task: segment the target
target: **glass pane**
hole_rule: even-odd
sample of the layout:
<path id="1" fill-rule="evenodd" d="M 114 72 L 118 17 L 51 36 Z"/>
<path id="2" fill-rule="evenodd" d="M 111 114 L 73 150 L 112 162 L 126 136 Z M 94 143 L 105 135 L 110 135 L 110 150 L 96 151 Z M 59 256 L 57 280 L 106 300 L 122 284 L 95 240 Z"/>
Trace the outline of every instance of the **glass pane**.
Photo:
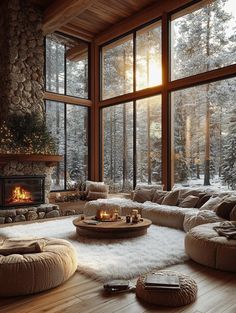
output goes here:
<path id="1" fill-rule="evenodd" d="M 102 48 L 102 99 L 112 98 L 113 97 L 128 93 L 133 91 L 133 42 L 132 35 L 130 35 L 117 41 Z"/>
<path id="2" fill-rule="evenodd" d="M 161 52 L 161 23 L 159 22 L 149 26 L 138 31 L 136 37 L 136 89 L 139 90 L 144 88 L 151 87 L 162 84 Z"/>
<path id="3" fill-rule="evenodd" d="M 137 183 L 141 182 L 150 184 L 153 183 L 158 183 L 162 181 L 161 163 L 162 149 L 162 127 L 161 120 L 162 122 L 161 109 L 161 95 L 156 96 L 136 101 L 136 135 L 137 175 Z"/>
<path id="4" fill-rule="evenodd" d="M 236 63 L 236 52 L 235 47 L 236 39 L 235 35 L 236 19 L 236 9 L 234 0 L 217 0 L 215 1 L 203 1 L 183 11 L 178 13 L 172 17 L 171 28 L 171 79 L 173 80 L 197 74 Z"/>
<path id="5" fill-rule="evenodd" d="M 133 189 L 133 103 L 132 102 L 109 107 L 102 110 L 103 124 L 103 133 L 104 173 L 104 180 L 110 187 L 110 191 L 113 192 L 129 191 Z"/>
<path id="6" fill-rule="evenodd" d="M 174 180 L 175 184 L 187 186 L 200 185 L 212 185 L 220 187 L 223 189 L 236 189 L 236 109 L 235 105 L 236 89 L 236 78 L 226 80 L 195 87 L 178 91 L 172 93 L 172 103 L 174 124 L 173 137 L 173 154 Z"/>
<path id="7" fill-rule="evenodd" d="M 46 90 L 49 91 L 59 93 L 64 93 L 64 74 L 65 70 L 64 63 L 64 51 L 65 49 L 63 44 L 59 43 L 55 40 L 48 38 L 46 38 Z"/>
<path id="8" fill-rule="evenodd" d="M 72 96 L 83 98 L 88 98 L 88 44 L 81 41 L 73 45 L 67 46 L 66 57 L 67 67 L 66 65 L 67 71 L 67 79 L 66 94 Z"/>
<path id="9" fill-rule="evenodd" d="M 76 184 L 83 182 L 87 179 L 88 173 L 88 108 L 74 105 L 67 105 L 67 189 L 71 189 Z"/>
<path id="10" fill-rule="evenodd" d="M 64 112 L 64 103 L 50 101 L 46 101 L 46 123 L 49 130 L 55 140 L 57 146 L 58 152 L 61 156 L 65 154 L 65 143 Z M 57 163 L 57 164 L 53 169 L 51 190 L 60 190 L 64 189 L 64 161 Z"/>

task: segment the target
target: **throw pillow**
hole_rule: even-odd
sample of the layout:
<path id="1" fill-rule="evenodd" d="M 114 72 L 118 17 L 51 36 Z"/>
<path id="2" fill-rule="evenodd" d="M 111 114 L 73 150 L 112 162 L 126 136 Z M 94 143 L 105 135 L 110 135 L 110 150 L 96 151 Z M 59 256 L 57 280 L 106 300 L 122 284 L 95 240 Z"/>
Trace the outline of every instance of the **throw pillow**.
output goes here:
<path id="1" fill-rule="evenodd" d="M 86 190 L 89 190 L 91 184 L 93 184 L 98 185 L 96 184 L 102 185 L 103 184 L 104 186 L 104 182 L 102 182 L 88 181 L 87 179 L 86 184 Z"/>
<path id="2" fill-rule="evenodd" d="M 161 191 L 157 190 L 154 195 L 152 201 L 153 202 L 159 204 L 161 204 L 165 196 L 167 195 L 168 191 Z"/>
<path id="3" fill-rule="evenodd" d="M 236 207 L 235 205 L 230 214 L 230 220 L 232 221 L 236 221 Z"/>
<path id="4" fill-rule="evenodd" d="M 133 200 L 138 202 L 143 203 L 147 201 L 152 201 L 155 190 L 151 189 L 139 189 L 135 190 L 135 191 Z"/>
<path id="5" fill-rule="evenodd" d="M 178 201 L 179 190 L 174 190 L 176 191 L 172 191 L 167 194 L 164 198 L 161 204 L 166 205 L 174 206 L 177 205 Z"/>
<path id="6" fill-rule="evenodd" d="M 195 207 L 199 209 L 199 208 L 207 202 L 211 197 L 211 195 L 206 193 L 200 193 L 199 195 L 199 199 Z"/>
<path id="7" fill-rule="evenodd" d="M 194 208 L 199 199 L 199 197 L 191 195 L 187 196 L 184 200 L 180 202 L 179 207 L 186 208 Z"/>
<path id="8" fill-rule="evenodd" d="M 218 216 L 227 220 L 230 220 L 230 216 L 231 212 L 235 205 L 235 203 L 232 203 L 224 201 L 220 203 L 215 209 L 215 211 L 217 215 Z"/>
<path id="9" fill-rule="evenodd" d="M 191 195 L 193 196 L 197 196 L 198 197 L 200 192 L 197 190 L 192 189 L 188 188 L 183 188 L 185 189 L 179 189 L 178 203 L 180 203 L 187 197 Z"/>
<path id="10" fill-rule="evenodd" d="M 106 192 L 99 192 L 89 191 L 88 193 L 87 200 L 92 200 L 103 199 L 107 199 L 108 195 L 108 193 Z"/>
<path id="11" fill-rule="evenodd" d="M 216 198 L 211 197 L 205 204 L 201 206 L 199 210 L 210 210 L 214 211 L 215 207 L 221 203 L 222 202 L 222 198 L 218 197 L 214 197 Z"/>
<path id="12" fill-rule="evenodd" d="M 106 192 L 107 194 L 108 190 L 108 185 L 105 185 L 103 182 L 102 184 L 98 183 L 91 183 L 88 188 L 89 191 L 98 192 Z"/>

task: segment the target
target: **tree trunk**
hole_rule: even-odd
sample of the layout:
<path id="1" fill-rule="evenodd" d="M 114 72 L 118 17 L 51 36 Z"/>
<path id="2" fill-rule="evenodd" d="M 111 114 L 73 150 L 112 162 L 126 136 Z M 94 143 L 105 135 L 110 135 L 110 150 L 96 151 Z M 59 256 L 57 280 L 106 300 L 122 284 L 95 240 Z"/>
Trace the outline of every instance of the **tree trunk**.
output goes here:
<path id="1" fill-rule="evenodd" d="M 60 116 L 59 107 L 60 106 L 56 105 L 56 133 L 57 133 L 56 137 L 58 142 L 58 146 L 60 146 Z M 59 64 L 58 55 L 58 45 L 56 45 L 56 66 L 55 70 L 56 74 L 56 79 L 55 83 L 56 87 L 56 93 L 60 92 L 59 91 L 59 73 L 58 68 Z M 60 186 L 60 169 L 61 165 L 60 163 L 58 164 L 57 162 L 56 171 L 56 185 Z"/>
<path id="2" fill-rule="evenodd" d="M 207 84 L 206 87 L 206 109 L 205 130 L 205 158 L 204 179 L 204 185 L 210 185 L 210 116 L 210 105 L 208 96 L 209 90 L 209 84 Z M 207 66 L 206 71 L 210 70 L 209 69 L 209 65 L 210 47 L 210 17 L 211 19 L 210 5 L 208 5 L 207 7 L 208 11 L 207 20 L 206 32 L 207 30 L 206 39 L 206 54 L 208 59 L 207 60 Z"/>
<path id="3" fill-rule="evenodd" d="M 152 174 L 151 157 L 151 145 L 150 141 L 151 141 L 150 129 L 151 125 L 150 120 L 151 116 L 150 115 L 150 106 L 149 99 L 147 99 L 148 103 L 147 110 L 147 162 L 148 180 L 148 184 L 151 184 L 152 182 Z M 149 48 L 148 46 L 147 53 L 147 84 L 149 87 L 149 75 L 150 75 L 149 71 L 150 61 Z"/>

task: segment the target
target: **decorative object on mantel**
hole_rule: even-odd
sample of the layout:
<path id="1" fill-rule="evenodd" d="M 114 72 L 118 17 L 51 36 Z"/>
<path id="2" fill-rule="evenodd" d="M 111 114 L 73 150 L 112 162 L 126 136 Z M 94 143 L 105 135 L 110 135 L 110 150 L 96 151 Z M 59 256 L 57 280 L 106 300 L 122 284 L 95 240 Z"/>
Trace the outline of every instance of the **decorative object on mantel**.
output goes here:
<path id="1" fill-rule="evenodd" d="M 0 127 L 0 153 L 11 154 L 34 154 L 57 155 L 57 150 L 56 145 L 54 140 L 47 128 L 45 120 L 39 119 L 37 113 L 30 113 L 32 114 L 18 115 L 10 115 L 8 120 L 4 122 Z"/>

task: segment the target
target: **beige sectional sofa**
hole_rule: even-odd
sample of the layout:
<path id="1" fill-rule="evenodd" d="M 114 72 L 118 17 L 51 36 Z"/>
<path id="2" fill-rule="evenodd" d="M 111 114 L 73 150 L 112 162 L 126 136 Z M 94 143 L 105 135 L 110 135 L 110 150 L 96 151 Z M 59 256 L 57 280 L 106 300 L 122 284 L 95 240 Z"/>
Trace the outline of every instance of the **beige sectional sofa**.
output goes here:
<path id="1" fill-rule="evenodd" d="M 132 209 L 138 209 L 143 217 L 151 219 L 154 224 L 183 230 L 187 232 L 194 227 L 201 224 L 225 221 L 224 214 L 217 215 L 216 209 L 219 205 L 221 203 L 227 199 L 231 198 L 236 202 L 236 193 L 230 192 L 221 192 L 214 189 L 201 187 L 199 188 L 179 188 L 169 192 L 164 192 L 167 196 L 174 195 L 172 199 L 170 198 L 165 201 L 166 204 L 163 204 L 163 198 L 161 203 L 156 203 L 152 201 L 156 194 L 160 194 L 164 191 L 153 188 L 154 189 L 151 199 L 150 196 L 150 190 L 147 189 L 147 197 L 145 197 L 145 191 L 142 189 L 136 189 L 132 196 L 134 200 L 130 199 L 115 198 L 107 199 L 100 199 L 88 202 L 85 206 L 84 211 L 84 215 L 96 215 L 97 209 L 101 207 L 105 209 L 115 205 L 119 205 L 121 215 L 126 215 L 131 213 Z M 199 202 L 195 204 L 195 207 L 182 207 L 180 203 L 184 204 L 183 200 L 193 197 L 197 198 L 197 195 L 201 195 L 198 200 Z M 201 205 L 201 198 L 207 195 L 208 196 L 207 201 Z M 191 198 L 189 203 L 186 205 L 191 205 Z M 145 201 L 147 199 L 150 201 Z"/>
<path id="2" fill-rule="evenodd" d="M 187 233 L 185 242 L 187 254 L 195 261 L 204 265 L 218 269 L 232 271 L 236 272 L 236 239 L 229 240 L 226 238 L 218 235 L 212 227 L 218 225 L 222 222 L 229 220 L 236 221 L 236 192 L 223 192 L 208 188 L 201 187 L 199 188 L 179 188 L 169 192 L 164 192 L 164 197 L 159 198 L 157 194 L 161 195 L 163 191 L 158 189 L 154 190 L 152 196 L 150 191 L 140 190 L 136 189 L 132 196 L 133 199 L 123 199 L 119 198 L 105 199 L 100 199 L 88 202 L 84 209 L 84 214 L 89 216 L 96 215 L 97 208 L 107 209 L 111 208 L 115 205 L 119 207 L 121 215 L 126 215 L 131 213 L 132 209 L 136 209 L 141 213 L 142 217 L 150 219 L 153 224 L 179 229 Z M 185 207 L 191 205 L 191 200 L 195 207 Z M 155 200 L 160 203 L 153 202 L 153 198 Z"/>

